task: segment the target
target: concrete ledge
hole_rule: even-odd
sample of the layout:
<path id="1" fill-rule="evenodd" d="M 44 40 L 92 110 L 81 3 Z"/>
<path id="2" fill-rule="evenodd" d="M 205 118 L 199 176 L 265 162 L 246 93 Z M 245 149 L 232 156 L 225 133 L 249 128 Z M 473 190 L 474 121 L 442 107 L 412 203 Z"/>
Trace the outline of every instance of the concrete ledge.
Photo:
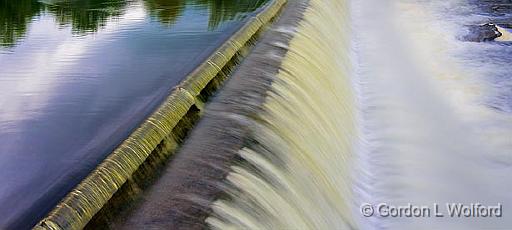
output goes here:
<path id="1" fill-rule="evenodd" d="M 178 230 L 209 229 L 210 225 L 204 220 L 212 214 L 211 204 L 216 200 L 226 196 L 224 182 L 227 175 L 232 171 L 231 166 L 242 163 L 238 154 L 239 150 L 253 143 L 251 129 L 253 125 L 251 119 L 256 119 L 263 110 L 265 101 L 273 82 L 280 80 L 275 78 L 281 69 L 283 60 L 288 53 L 288 48 L 296 30 L 302 20 L 304 12 L 309 5 L 307 0 L 290 1 L 279 15 L 279 19 L 259 38 L 258 42 L 232 75 L 219 93 L 206 105 L 203 116 L 188 136 L 176 155 L 163 170 L 158 180 L 144 193 L 142 202 L 136 204 L 130 208 L 130 212 L 120 220 L 113 223 L 111 229 L 166 229 L 170 228 Z"/>
<path id="2" fill-rule="evenodd" d="M 160 107 L 151 115 L 118 147 L 79 184 L 43 219 L 33 229 L 83 229 L 93 217 L 131 177 L 163 140 L 170 135 L 173 129 L 184 117 L 187 113 L 197 102 L 197 97 L 206 86 L 250 39 L 279 12 L 286 0 L 271 0 L 256 16 L 251 19 L 225 43 L 221 46 L 202 64 L 190 74 L 181 84 L 174 88 L 170 95 Z"/>

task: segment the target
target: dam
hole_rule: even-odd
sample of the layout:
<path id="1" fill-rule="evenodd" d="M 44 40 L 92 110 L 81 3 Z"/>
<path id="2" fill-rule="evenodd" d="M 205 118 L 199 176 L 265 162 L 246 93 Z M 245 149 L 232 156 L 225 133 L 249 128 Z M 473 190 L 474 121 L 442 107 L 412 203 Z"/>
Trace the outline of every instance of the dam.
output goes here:
<path id="1" fill-rule="evenodd" d="M 507 177 L 512 171 L 512 80 L 509 74 L 512 51 L 512 4 L 506 1 L 440 0 L 253 0 L 91 0 L 7 1 L 0 5 L 0 229 L 508 229 L 512 228 L 510 181 Z"/>

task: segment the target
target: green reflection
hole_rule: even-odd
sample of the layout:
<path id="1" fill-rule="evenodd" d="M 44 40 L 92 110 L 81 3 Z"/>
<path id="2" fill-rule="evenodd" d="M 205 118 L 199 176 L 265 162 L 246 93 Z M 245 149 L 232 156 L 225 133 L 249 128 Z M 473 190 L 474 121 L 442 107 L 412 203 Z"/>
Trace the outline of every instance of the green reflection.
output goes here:
<path id="1" fill-rule="evenodd" d="M 243 13 L 251 12 L 260 7 L 268 0 L 194 0 L 195 4 L 199 6 L 206 6 L 209 11 L 209 28 L 213 30 L 219 26 L 222 22 L 235 19 Z"/>
<path id="2" fill-rule="evenodd" d="M 76 33 L 95 32 L 101 27 L 105 25 L 106 20 L 112 17 L 117 17 L 121 15 L 127 4 L 127 2 L 122 0 L 67 0 L 63 1 L 59 1 L 53 4 L 47 6 L 47 10 L 56 16 L 58 22 L 62 25 L 66 25 L 71 24 L 74 32 Z"/>
<path id="3" fill-rule="evenodd" d="M 121 17 L 132 1 L 133 2 L 138 0 L 25 0 L 0 0 L 0 46 L 12 46 L 21 38 L 25 35 L 28 26 L 33 18 L 42 14 L 47 13 L 55 16 L 58 24 L 65 25 L 71 25 L 73 33 L 78 34 L 84 34 L 90 32 L 96 32 L 104 26 L 106 21 L 111 18 Z M 246 13 L 250 12 L 262 6 L 268 0 L 143 0 L 146 11 L 152 17 L 164 24 L 171 26 L 182 16 L 187 7 L 196 7 L 207 10 L 209 17 L 208 25 L 210 30 L 216 29 L 224 22 L 230 20 L 234 20 Z"/>
<path id="4" fill-rule="evenodd" d="M 183 13 L 186 4 L 186 0 L 145 0 L 145 5 L 149 12 L 152 17 L 157 18 L 161 23 L 169 25 L 173 25 L 177 20 Z"/>
<path id="5" fill-rule="evenodd" d="M 0 42 L 2 46 L 7 46 L 15 43 L 18 39 L 22 38 L 27 30 L 28 24 L 34 16 L 38 16 L 43 6 L 43 5 L 35 0 L 18 0 L 14 1 L 6 0 L 8 1 L 0 0 Z"/>
<path id="6" fill-rule="evenodd" d="M 0 0 L 0 46 L 11 46 L 15 45 L 17 41 L 25 35 L 28 25 L 34 17 L 46 12 L 55 16 L 58 23 L 62 25 L 71 25 L 74 33 L 82 34 L 88 32 L 95 32 L 104 25 L 106 20 L 113 17 L 117 17 L 121 15 L 126 7 L 128 1 L 124 0 L 47 0 L 43 1 L 31 0 Z"/>
<path id="7" fill-rule="evenodd" d="M 145 0 L 146 7 L 150 13 L 150 15 L 158 19 L 162 23 L 170 25 L 174 24 L 182 14 L 187 5 L 194 6 L 199 8 L 208 10 L 209 16 L 209 29 L 212 30 L 216 29 L 221 24 L 226 21 L 237 19 L 235 18 L 242 15 L 240 14 L 251 12 L 263 5 L 268 0 Z"/>

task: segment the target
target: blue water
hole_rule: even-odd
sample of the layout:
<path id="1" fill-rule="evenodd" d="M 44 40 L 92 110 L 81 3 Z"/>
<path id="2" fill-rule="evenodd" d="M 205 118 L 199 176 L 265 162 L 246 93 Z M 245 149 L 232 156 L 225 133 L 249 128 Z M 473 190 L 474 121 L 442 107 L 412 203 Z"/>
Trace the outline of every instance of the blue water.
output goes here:
<path id="1" fill-rule="evenodd" d="M 52 1 L 9 0 L 0 2 L 0 205 L 0 229 L 9 228 L 18 229 L 31 227 L 52 208 L 55 204 L 136 128 L 139 123 L 159 105 L 173 87 L 178 83 L 228 37 L 241 26 L 244 21 L 262 5 L 264 1 L 162 0 L 132 1 L 110 0 Z"/>

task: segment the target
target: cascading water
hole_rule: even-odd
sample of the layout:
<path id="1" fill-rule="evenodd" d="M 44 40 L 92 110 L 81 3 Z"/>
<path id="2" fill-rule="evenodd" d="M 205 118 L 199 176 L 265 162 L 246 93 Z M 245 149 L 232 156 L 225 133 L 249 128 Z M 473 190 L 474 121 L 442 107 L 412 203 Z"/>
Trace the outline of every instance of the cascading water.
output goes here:
<path id="1" fill-rule="evenodd" d="M 312 0 L 308 2 L 303 17 L 295 31 L 290 31 L 294 37 L 287 48 L 288 52 L 265 100 L 263 111 L 250 121 L 251 137 L 254 143 L 239 151 L 239 155 L 249 164 L 232 165 L 232 172 L 227 176 L 227 180 L 232 187 L 229 191 L 229 198 L 218 200 L 211 206 L 215 214 L 206 220 L 212 227 L 219 229 L 241 228 L 246 229 L 312 229 L 355 228 L 351 211 L 352 189 L 350 175 L 352 144 L 356 131 L 354 127 L 354 104 L 350 76 L 351 67 L 348 57 L 349 45 L 348 6 L 345 1 Z"/>
<path id="2" fill-rule="evenodd" d="M 213 212 L 206 221 L 211 227 L 219 229 L 338 229 L 353 228 L 376 229 L 433 229 L 504 228 L 512 225 L 510 217 L 450 217 L 445 204 L 454 203 L 509 207 L 512 201 L 508 193 L 512 185 L 505 177 L 512 172 L 510 156 L 512 130 L 507 101 L 499 101 L 507 92 L 480 76 L 495 76 L 497 71 L 492 70 L 492 62 L 478 62 L 467 48 L 481 48 L 485 45 L 459 41 L 471 5 L 465 1 L 384 1 L 376 0 L 354 1 L 323 1 L 311 0 L 308 5 L 288 47 L 288 52 L 266 98 L 262 111 L 250 119 L 251 143 L 238 152 L 244 163 L 234 164 L 226 179 L 228 195 L 217 200 L 210 206 Z M 436 204 L 443 217 L 430 213 L 426 216 L 383 217 L 376 214 L 366 218 L 360 211 L 359 205 L 366 203 L 405 207 L 409 205 L 426 207 L 433 212 Z"/>

